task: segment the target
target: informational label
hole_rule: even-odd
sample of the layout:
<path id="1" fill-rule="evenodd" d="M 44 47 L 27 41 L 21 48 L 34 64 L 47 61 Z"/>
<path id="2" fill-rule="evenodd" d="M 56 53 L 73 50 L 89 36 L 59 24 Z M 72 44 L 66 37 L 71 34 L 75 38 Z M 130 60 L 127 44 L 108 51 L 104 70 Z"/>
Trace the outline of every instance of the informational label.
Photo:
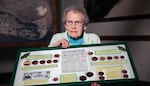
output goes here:
<path id="1" fill-rule="evenodd" d="M 24 73 L 23 75 L 23 79 L 24 85 L 25 85 L 36 84 L 34 83 L 39 84 L 44 83 L 48 83 L 48 79 L 50 78 L 50 71 L 40 71 L 38 72 L 32 72 Z"/>
<path id="2" fill-rule="evenodd" d="M 82 50 L 74 50 L 62 51 L 62 73 L 75 72 L 77 72 L 88 71 L 86 54 L 85 49 L 80 49 Z"/>

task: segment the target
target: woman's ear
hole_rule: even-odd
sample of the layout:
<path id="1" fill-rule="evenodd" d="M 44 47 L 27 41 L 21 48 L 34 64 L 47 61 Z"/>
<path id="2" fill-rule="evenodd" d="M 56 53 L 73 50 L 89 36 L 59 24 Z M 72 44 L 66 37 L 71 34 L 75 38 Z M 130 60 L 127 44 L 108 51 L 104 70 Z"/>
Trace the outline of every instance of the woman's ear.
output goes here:
<path id="1" fill-rule="evenodd" d="M 64 25 L 65 31 L 66 29 L 66 25 Z"/>
<path id="2" fill-rule="evenodd" d="M 87 28 L 87 26 L 83 26 L 85 27 L 82 29 L 86 30 Z"/>

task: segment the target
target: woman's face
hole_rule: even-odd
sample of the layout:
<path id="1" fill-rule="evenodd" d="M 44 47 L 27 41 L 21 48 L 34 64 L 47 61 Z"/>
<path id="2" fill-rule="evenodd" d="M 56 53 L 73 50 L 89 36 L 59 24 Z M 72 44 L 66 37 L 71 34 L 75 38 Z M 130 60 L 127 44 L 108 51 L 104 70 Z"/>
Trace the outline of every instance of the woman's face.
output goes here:
<path id="1" fill-rule="evenodd" d="M 76 39 L 81 36 L 83 31 L 86 29 L 83 22 L 83 18 L 84 18 L 82 13 L 76 12 L 76 13 L 72 11 L 69 11 L 66 16 L 66 20 L 64 25 L 65 27 L 65 28 L 70 36 Z"/>

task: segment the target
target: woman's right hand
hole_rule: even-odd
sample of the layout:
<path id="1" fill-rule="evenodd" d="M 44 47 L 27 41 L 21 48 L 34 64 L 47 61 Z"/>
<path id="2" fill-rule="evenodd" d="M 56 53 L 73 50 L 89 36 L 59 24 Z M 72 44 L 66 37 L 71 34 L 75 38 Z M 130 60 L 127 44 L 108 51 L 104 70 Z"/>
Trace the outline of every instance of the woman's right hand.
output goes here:
<path id="1" fill-rule="evenodd" d="M 69 41 L 65 39 L 62 39 L 53 44 L 53 46 L 61 46 L 62 48 L 66 48 L 70 47 L 70 45 Z"/>
<path id="2" fill-rule="evenodd" d="M 92 86 L 101 86 L 101 85 L 95 82 L 90 85 Z"/>

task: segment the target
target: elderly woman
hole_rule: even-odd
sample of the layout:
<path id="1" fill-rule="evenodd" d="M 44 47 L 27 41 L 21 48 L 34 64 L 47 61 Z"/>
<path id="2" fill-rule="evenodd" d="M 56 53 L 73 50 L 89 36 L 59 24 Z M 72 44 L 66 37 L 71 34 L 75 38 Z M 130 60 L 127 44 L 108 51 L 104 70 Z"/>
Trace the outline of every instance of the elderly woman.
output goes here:
<path id="1" fill-rule="evenodd" d="M 86 13 L 86 10 L 83 8 L 79 6 L 71 6 L 67 8 L 66 8 L 64 12 L 63 19 L 63 23 L 66 30 L 65 32 L 54 34 L 49 45 L 48 44 L 49 48 L 51 46 L 61 46 L 62 48 L 66 48 L 70 46 L 77 45 L 91 44 L 100 43 L 100 39 L 99 36 L 93 33 L 86 33 L 85 31 L 87 28 L 87 24 L 88 26 L 89 19 Z"/>

